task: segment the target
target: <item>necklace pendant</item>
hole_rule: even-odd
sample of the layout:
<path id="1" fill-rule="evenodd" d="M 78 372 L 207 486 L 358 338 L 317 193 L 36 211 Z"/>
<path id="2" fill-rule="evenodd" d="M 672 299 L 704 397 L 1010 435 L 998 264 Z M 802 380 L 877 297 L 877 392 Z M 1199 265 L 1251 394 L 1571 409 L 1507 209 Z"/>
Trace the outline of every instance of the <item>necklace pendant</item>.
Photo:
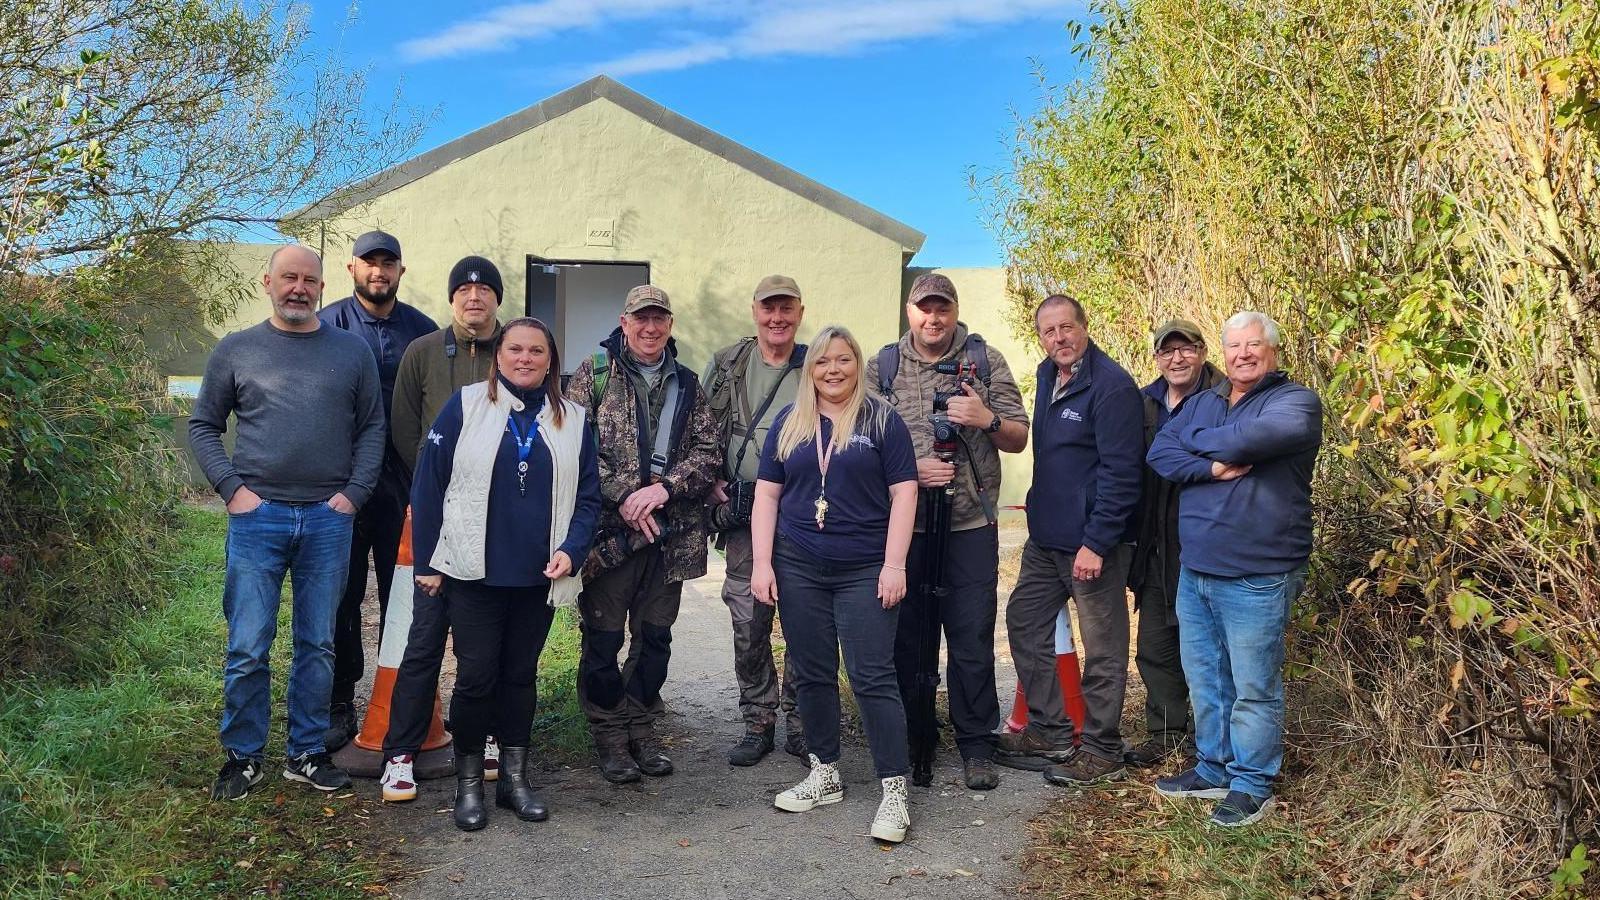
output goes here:
<path id="1" fill-rule="evenodd" d="M 814 518 L 819 530 L 823 529 L 825 519 L 829 506 L 828 501 L 821 495 L 814 502 Z"/>

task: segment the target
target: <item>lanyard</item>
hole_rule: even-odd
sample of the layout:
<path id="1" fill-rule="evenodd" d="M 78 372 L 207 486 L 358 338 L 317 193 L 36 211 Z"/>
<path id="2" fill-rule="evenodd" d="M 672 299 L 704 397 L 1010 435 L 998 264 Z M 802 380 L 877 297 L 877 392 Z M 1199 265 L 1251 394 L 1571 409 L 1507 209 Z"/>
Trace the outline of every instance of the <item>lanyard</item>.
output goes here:
<path id="1" fill-rule="evenodd" d="M 532 443 L 537 431 L 536 423 L 530 423 L 527 431 L 523 432 L 518 426 L 514 415 L 508 414 L 508 429 L 512 434 L 517 446 L 518 462 L 519 494 L 525 496 L 525 477 L 528 470 L 528 459 L 531 453 Z"/>
<path id="2" fill-rule="evenodd" d="M 828 509 L 829 504 L 825 496 L 827 473 L 834 449 L 832 442 L 828 443 L 825 451 L 821 426 L 821 418 L 819 414 L 815 434 L 815 447 L 821 481 L 818 495 L 814 503 L 814 519 L 819 530 L 824 529 L 824 522 Z"/>

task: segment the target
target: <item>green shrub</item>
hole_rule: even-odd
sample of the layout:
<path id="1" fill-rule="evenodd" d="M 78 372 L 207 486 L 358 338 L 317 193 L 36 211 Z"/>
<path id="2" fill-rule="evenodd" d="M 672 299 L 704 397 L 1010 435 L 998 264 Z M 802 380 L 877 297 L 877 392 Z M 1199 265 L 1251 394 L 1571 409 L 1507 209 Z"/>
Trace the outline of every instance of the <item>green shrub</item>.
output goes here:
<path id="1" fill-rule="evenodd" d="M 118 325 L 82 305 L 55 302 L 37 285 L 15 280 L 0 285 L 0 596 L 0 675 L 110 664 L 92 650 L 99 638 L 155 595 L 151 560 L 167 548 L 180 481 L 169 435 L 173 413 L 137 340 Z"/>

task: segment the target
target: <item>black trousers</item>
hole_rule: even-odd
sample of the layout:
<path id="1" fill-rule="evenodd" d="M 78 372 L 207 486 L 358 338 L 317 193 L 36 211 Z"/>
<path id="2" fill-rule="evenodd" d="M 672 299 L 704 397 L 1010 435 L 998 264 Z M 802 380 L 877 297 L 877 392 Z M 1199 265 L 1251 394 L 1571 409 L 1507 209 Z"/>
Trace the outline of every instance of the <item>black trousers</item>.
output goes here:
<path id="1" fill-rule="evenodd" d="M 1000 717 L 995 675 L 994 642 L 997 614 L 998 526 L 988 525 L 980 528 L 951 532 L 946 545 L 943 585 L 946 589 L 937 611 L 948 655 L 946 679 L 951 722 L 962 758 L 991 758 Z M 914 534 L 907 560 L 907 596 L 901 604 L 895 647 L 895 660 L 902 699 L 908 709 L 915 694 L 915 674 L 920 671 L 938 671 L 939 643 L 918 640 L 926 627 L 929 605 L 922 592 L 930 540 L 926 534 Z"/>
<path id="2" fill-rule="evenodd" d="M 407 504 L 408 487 L 403 476 L 390 470 L 402 467 L 398 460 L 386 462 L 377 487 L 355 517 L 346 585 L 336 613 L 334 632 L 335 659 L 331 703 L 353 702 L 355 690 L 365 671 L 362 625 L 362 607 L 366 593 L 369 553 L 376 576 L 380 614 L 380 633 L 387 610 Z"/>
<path id="3" fill-rule="evenodd" d="M 1148 735 L 1168 746 L 1179 746 L 1187 739 L 1192 740 L 1194 729 L 1190 708 L 1189 691 L 1180 656 L 1179 625 L 1175 609 L 1159 589 L 1147 589 L 1140 595 L 1135 663 L 1146 690 L 1145 719 Z"/>
<path id="4" fill-rule="evenodd" d="M 451 721 L 457 754 L 482 754 L 487 736 L 492 730 L 504 747 L 527 747 L 531 739 L 531 726 L 536 709 L 538 661 L 553 621 L 554 609 L 547 604 L 548 587 L 491 587 L 475 582 L 446 579 L 443 594 L 454 632 L 453 652 L 457 660 L 457 674 L 451 704 Z"/>
<path id="5" fill-rule="evenodd" d="M 405 652 L 397 672 L 391 700 L 390 727 L 384 739 L 383 751 L 386 759 L 403 754 L 416 755 L 426 737 L 431 720 L 450 621 L 445 596 L 432 597 L 413 586 L 413 614 Z"/>

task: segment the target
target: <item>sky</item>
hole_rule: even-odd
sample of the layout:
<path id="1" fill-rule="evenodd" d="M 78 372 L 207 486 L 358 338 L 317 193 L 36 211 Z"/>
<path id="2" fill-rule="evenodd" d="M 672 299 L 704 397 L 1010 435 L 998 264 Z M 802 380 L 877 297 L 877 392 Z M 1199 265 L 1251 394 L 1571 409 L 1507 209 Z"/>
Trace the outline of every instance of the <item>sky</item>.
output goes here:
<path id="1" fill-rule="evenodd" d="M 914 266 L 998 266 L 1004 253 L 986 222 L 985 205 L 968 180 L 1005 170 L 1018 120 L 1036 110 L 1042 94 L 1036 72 L 1041 66 L 1052 83 L 1063 83 L 1077 74 L 1064 24 L 1085 15 L 1082 0 L 890 0 L 879 2 L 815 0 L 546 0 L 518 3 L 395 1 L 352 8 L 333 1 L 310 5 L 311 40 L 334 49 L 353 68 L 368 70 L 368 102 L 383 101 L 398 91 L 403 102 L 430 117 L 414 153 L 421 153 L 543 100 L 596 74 L 607 74 L 674 111 L 927 234 Z"/>

